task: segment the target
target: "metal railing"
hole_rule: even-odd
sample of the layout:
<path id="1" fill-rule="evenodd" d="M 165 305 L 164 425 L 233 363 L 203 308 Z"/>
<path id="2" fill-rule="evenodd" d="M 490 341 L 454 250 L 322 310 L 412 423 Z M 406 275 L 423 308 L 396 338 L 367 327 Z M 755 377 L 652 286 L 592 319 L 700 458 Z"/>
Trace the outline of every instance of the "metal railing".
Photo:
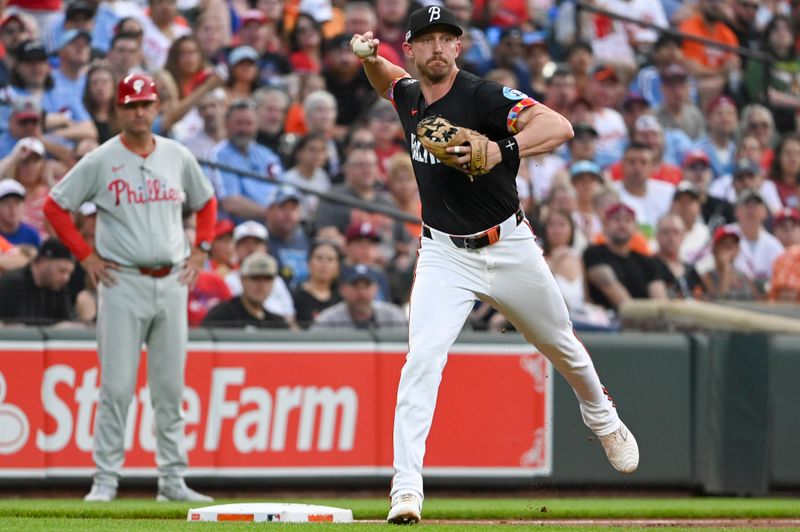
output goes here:
<path id="1" fill-rule="evenodd" d="M 690 40 L 708 46 L 735 53 L 741 56 L 771 64 L 776 60 L 770 55 L 766 53 L 739 46 L 732 46 L 712 40 L 683 32 L 674 29 L 661 27 L 657 25 L 615 13 L 594 5 L 580 1 L 576 3 L 576 35 L 580 40 L 581 34 L 581 25 L 579 20 L 581 11 L 587 11 L 606 16 L 610 18 L 633 24 L 656 31 L 660 34 L 665 34 L 676 37 L 682 40 Z"/>
<path id="2" fill-rule="evenodd" d="M 202 165 L 249 178 L 277 185 L 290 185 L 307 194 L 312 194 L 322 199 L 345 205 L 369 212 L 382 214 L 403 222 L 420 223 L 420 218 L 393 207 L 378 204 L 339 194 L 328 192 L 321 192 L 309 186 L 294 182 L 290 183 L 266 176 L 247 170 L 203 159 L 198 158 L 198 162 Z"/>

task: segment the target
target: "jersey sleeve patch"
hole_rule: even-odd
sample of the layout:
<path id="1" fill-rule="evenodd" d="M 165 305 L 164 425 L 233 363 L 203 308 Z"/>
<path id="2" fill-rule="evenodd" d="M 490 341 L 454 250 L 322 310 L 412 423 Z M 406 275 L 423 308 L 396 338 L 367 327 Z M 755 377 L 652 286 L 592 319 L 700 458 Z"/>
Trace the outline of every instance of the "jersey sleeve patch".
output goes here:
<path id="1" fill-rule="evenodd" d="M 517 127 L 517 123 L 520 112 L 525 108 L 534 106 L 538 102 L 530 97 L 525 97 L 513 106 L 510 110 L 507 116 L 507 130 L 513 134 L 518 133 Z"/>

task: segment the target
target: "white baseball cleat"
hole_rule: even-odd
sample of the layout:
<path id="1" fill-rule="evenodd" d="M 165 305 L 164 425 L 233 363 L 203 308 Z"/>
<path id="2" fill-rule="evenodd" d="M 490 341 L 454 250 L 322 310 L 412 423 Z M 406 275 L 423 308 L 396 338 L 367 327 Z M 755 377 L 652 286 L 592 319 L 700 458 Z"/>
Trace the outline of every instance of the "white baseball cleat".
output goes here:
<path id="1" fill-rule="evenodd" d="M 97 483 L 93 483 L 92 487 L 89 493 L 84 497 L 84 501 L 89 502 L 111 502 L 116 498 L 117 492 L 117 488 L 107 484 Z"/>
<path id="2" fill-rule="evenodd" d="M 397 495 L 392 499 L 390 511 L 386 520 L 392 524 L 411 524 L 418 523 L 421 518 L 421 501 L 419 497 L 412 493 L 402 493 Z"/>
<path id="3" fill-rule="evenodd" d="M 639 451 L 637 442 L 633 435 L 622 422 L 620 428 L 613 432 L 607 435 L 599 437 L 600 441 L 611 464 L 616 470 L 627 474 L 632 473 L 637 469 L 639 461 Z"/>
<path id="4" fill-rule="evenodd" d="M 173 484 L 174 483 L 164 484 L 159 483 L 158 492 L 156 498 L 157 502 L 182 501 L 187 502 L 213 502 L 214 498 L 200 493 L 189 488 L 184 482 Z"/>

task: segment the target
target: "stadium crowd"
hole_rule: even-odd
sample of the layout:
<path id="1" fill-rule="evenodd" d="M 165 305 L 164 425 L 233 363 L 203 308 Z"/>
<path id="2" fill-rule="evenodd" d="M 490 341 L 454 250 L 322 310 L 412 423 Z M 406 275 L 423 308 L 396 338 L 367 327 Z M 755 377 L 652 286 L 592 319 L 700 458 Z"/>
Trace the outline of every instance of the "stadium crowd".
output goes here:
<path id="1" fill-rule="evenodd" d="M 328 192 L 420 216 L 419 198 L 403 131 L 391 103 L 377 98 L 349 44 L 352 33 L 376 32 L 382 56 L 409 69 L 402 50 L 408 13 L 421 5 L 409 0 L 7 0 L 0 25 L 0 324 L 93 324 L 96 313 L 96 291 L 64 245 L 54 239 L 41 210 L 50 188 L 83 156 L 116 134 L 115 90 L 121 77 L 145 70 L 156 79 L 161 105 L 154 131 L 182 142 L 202 163 L 219 201 L 220 213 L 207 265 L 190 295 L 188 314 L 192 326 L 279 328 L 404 327 L 421 226 L 322 198 L 309 191 Z M 464 26 L 459 67 L 524 92 L 569 118 L 575 137 L 552 154 L 522 160 L 516 185 L 577 328 L 614 330 L 616 309 L 629 298 L 681 298 L 800 301 L 800 134 L 796 133 L 800 103 L 800 3 L 796 0 L 592 0 L 591 5 L 652 24 L 646 28 L 578 7 L 572 0 L 442 0 Z M 502 330 L 510 325 L 487 304 L 477 302 L 469 324 L 476 329 Z M 768 61 L 658 31 L 667 28 L 767 55 Z M 88 243 L 93 242 L 96 207 L 85 203 L 75 222 Z M 187 214 L 183 224 L 190 239 L 195 221 Z"/>

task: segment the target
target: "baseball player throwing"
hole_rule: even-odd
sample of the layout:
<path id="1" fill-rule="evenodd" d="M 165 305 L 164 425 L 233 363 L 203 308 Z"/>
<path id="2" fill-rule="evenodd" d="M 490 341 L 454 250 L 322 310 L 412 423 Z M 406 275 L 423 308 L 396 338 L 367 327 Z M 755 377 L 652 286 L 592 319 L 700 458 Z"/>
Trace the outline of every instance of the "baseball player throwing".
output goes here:
<path id="1" fill-rule="evenodd" d="M 399 383 L 394 429 L 394 473 L 388 522 L 401 524 L 420 520 L 423 497 L 422 464 L 447 352 L 463 326 L 476 297 L 497 307 L 536 348 L 544 354 L 575 390 L 585 424 L 598 436 L 613 467 L 626 474 L 637 469 L 639 454 L 637 443 L 617 414 L 598 377 L 587 351 L 574 335 L 567 308 L 520 206 L 514 182 L 521 158 L 551 151 L 573 135 L 570 124 L 560 115 L 522 93 L 459 70 L 454 63 L 461 50 L 461 30 L 450 10 L 432 5 L 411 13 L 403 50 L 419 71 L 419 80 L 376 54 L 377 41 L 370 32 L 352 37 L 351 48 L 361 58 L 372 86 L 395 105 L 409 143 L 422 203 L 423 227 L 419 257 L 410 301 L 409 350 Z"/>
<path id="2" fill-rule="evenodd" d="M 97 327 L 98 350 L 101 369 L 101 385 L 94 431 L 94 459 L 97 469 L 87 501 L 111 501 L 116 497 L 118 480 L 123 461 L 126 418 L 134 390 L 142 343 L 148 346 L 147 368 L 150 396 L 155 412 L 158 472 L 158 500 L 207 501 L 211 498 L 189 489 L 183 480 L 188 460 L 183 446 L 184 422 L 181 411 L 186 353 L 188 286 L 194 283 L 209 250 L 217 208 L 212 188 L 191 153 L 177 142 L 150 133 L 158 110 L 158 96 L 153 79 L 144 74 L 132 74 L 123 79 L 118 85 L 117 110 L 122 132 L 83 158 L 51 191 L 45 206 L 46 216 L 62 240 L 82 264 L 91 280 L 98 284 L 99 297 Z M 76 211 L 87 200 L 97 204 L 96 250 L 91 248 L 78 233 L 68 211 Z M 182 206 L 197 212 L 197 239 L 191 251 L 182 227 Z"/>

